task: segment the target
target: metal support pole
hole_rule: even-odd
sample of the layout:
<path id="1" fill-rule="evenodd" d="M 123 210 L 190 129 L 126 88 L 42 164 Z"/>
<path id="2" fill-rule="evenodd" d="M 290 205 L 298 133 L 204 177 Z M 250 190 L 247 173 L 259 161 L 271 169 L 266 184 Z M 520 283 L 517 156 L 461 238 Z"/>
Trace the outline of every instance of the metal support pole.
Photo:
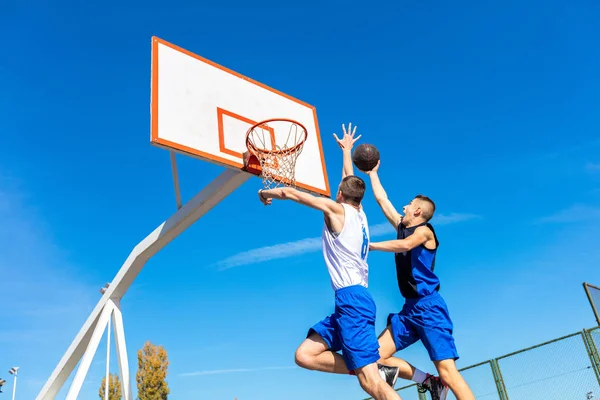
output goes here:
<path id="1" fill-rule="evenodd" d="M 109 398 L 109 384 L 110 378 L 109 380 L 110 368 L 110 346 L 111 326 L 111 322 L 110 317 L 108 320 L 106 333 L 107 331 L 106 356 L 106 372 L 104 396 L 104 400 L 108 400 Z"/>
<path id="2" fill-rule="evenodd" d="M 12 400 L 15 400 L 16 394 L 17 378 L 17 373 L 15 373 L 14 376 L 14 383 L 13 387 Z"/>
<path id="3" fill-rule="evenodd" d="M 497 359 L 491 359 L 490 362 L 492 371 L 498 392 L 500 400 L 509 400 L 505 385 Z"/>
<path id="4" fill-rule="evenodd" d="M 582 332 L 584 343 L 594 371 L 596 377 L 599 385 L 600 385 L 600 356 L 597 348 L 592 336 L 591 331 L 584 329 Z"/>

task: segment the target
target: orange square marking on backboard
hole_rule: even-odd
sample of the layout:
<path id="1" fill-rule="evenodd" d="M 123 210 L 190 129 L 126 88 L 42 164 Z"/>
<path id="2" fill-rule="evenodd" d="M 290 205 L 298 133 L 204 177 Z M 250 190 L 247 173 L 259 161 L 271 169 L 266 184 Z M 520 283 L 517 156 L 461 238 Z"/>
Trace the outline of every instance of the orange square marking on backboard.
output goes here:
<path id="1" fill-rule="evenodd" d="M 239 120 L 252 126 L 258 123 L 257 122 L 232 112 L 219 107 L 217 107 L 218 128 L 219 140 L 220 151 L 224 153 L 242 158 L 244 156 L 240 152 L 227 148 L 225 144 L 225 137 L 223 115 Z M 260 126 L 263 128 L 269 130 L 272 148 L 274 151 L 276 147 L 274 131 L 271 127 L 265 126 Z"/>

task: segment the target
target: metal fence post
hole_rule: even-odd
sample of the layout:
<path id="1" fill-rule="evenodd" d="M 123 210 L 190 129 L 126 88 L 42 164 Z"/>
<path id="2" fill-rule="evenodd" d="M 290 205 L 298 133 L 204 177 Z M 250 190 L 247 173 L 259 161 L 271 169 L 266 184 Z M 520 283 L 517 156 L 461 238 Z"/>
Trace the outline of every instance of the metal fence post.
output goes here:
<path id="1" fill-rule="evenodd" d="M 493 375 L 495 381 L 499 396 L 500 400 L 509 400 L 509 399 L 503 379 L 502 375 L 497 359 L 491 359 L 490 362 Z"/>
<path id="2" fill-rule="evenodd" d="M 424 393 L 418 392 L 418 396 L 419 400 L 428 400 L 427 397 L 426 393 Z"/>
<path id="3" fill-rule="evenodd" d="M 599 311 L 594 303 L 593 298 L 591 294 L 590 289 L 591 288 L 597 291 L 600 291 L 600 288 L 590 284 L 583 282 L 583 286 L 587 297 L 595 317 L 598 324 L 599 326 L 600 324 L 600 318 Z"/>
<path id="4" fill-rule="evenodd" d="M 600 356 L 597 348 L 592 336 L 591 331 L 599 328 L 595 328 L 591 330 L 584 329 L 582 332 L 584 343 L 594 371 L 599 384 L 600 386 Z"/>

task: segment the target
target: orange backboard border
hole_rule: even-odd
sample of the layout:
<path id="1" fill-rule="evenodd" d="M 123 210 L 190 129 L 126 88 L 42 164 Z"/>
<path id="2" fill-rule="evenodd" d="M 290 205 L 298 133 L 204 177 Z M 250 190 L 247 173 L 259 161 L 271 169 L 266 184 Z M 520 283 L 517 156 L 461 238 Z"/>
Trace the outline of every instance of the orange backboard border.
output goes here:
<path id="1" fill-rule="evenodd" d="M 304 106 L 308 107 L 312 110 L 313 114 L 316 131 L 316 141 L 317 139 L 321 158 L 322 168 L 325 186 L 325 190 L 317 188 L 301 183 L 297 183 L 297 187 L 312 191 L 327 197 L 331 195 L 320 132 L 315 107 L 302 101 L 243 75 L 189 51 L 157 37 L 153 35 L 152 39 L 151 72 L 151 105 L 150 109 L 151 119 L 150 123 L 151 131 L 151 144 L 163 148 L 177 151 L 187 155 L 194 156 L 207 161 L 216 163 L 234 168 L 242 169 L 244 166 L 242 158 L 239 162 L 234 161 L 166 140 L 159 137 L 158 128 L 158 93 L 159 89 L 158 80 L 158 45 L 161 44 L 175 50 L 183 53 L 195 59 L 208 64 L 221 70 L 236 76 Z M 214 133 L 219 136 L 219 131 Z"/>

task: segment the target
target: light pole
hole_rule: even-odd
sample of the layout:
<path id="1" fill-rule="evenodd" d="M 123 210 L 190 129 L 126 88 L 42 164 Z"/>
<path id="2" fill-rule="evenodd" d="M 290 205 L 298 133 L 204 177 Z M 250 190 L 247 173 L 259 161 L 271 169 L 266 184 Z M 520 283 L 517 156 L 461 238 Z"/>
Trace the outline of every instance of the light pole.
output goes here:
<path id="1" fill-rule="evenodd" d="M 19 367 L 14 367 L 9 370 L 10 375 L 11 374 L 14 375 L 14 380 L 13 391 L 12 400 L 15 400 L 16 392 L 17 379 L 18 371 Z"/>

